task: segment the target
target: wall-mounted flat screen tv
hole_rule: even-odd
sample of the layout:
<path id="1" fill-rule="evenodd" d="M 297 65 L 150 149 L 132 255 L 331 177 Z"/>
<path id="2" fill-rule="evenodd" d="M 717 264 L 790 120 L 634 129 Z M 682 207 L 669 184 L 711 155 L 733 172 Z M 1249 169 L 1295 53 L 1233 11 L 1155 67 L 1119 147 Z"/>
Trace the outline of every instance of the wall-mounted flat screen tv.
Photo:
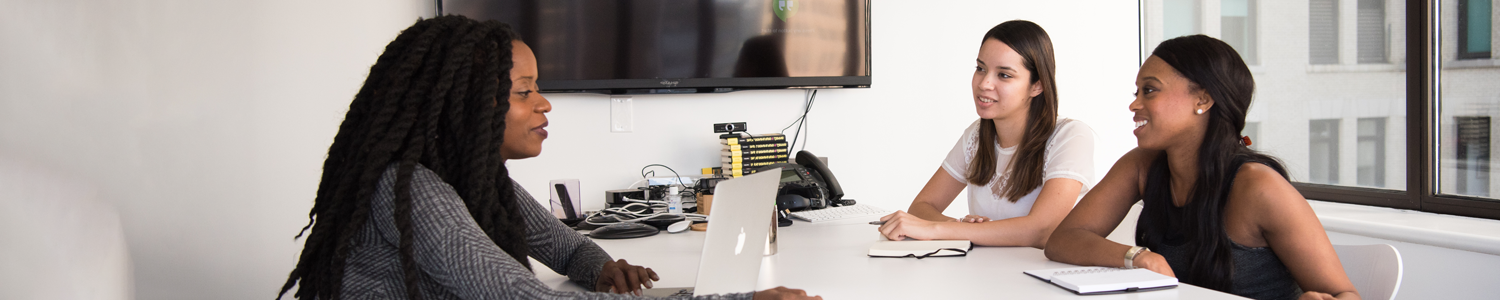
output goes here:
<path id="1" fill-rule="evenodd" d="M 548 92 L 585 92 L 618 94 L 722 92 L 750 89 L 869 87 L 871 81 L 869 0 L 437 0 L 437 13 L 462 15 L 479 20 L 497 20 L 510 24 L 537 54 L 541 89 Z"/>

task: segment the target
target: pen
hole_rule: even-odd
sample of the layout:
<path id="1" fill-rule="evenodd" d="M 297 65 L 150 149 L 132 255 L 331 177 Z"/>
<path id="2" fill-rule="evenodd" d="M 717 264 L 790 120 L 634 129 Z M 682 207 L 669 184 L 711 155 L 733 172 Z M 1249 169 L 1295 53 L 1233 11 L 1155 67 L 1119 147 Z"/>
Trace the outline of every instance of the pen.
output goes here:
<path id="1" fill-rule="evenodd" d="M 868 223 L 871 225 L 883 225 L 887 222 L 883 221 L 872 221 Z"/>

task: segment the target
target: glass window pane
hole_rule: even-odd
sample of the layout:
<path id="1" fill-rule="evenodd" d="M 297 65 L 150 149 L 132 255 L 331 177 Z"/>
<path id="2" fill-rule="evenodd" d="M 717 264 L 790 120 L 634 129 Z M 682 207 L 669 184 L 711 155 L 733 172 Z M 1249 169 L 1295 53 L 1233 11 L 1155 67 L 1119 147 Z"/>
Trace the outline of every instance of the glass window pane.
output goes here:
<path id="1" fill-rule="evenodd" d="M 1167 21 L 1168 12 L 1198 11 L 1202 32 L 1225 41 L 1236 48 L 1246 60 L 1256 81 L 1256 92 L 1242 134 L 1251 137 L 1253 149 L 1278 157 L 1284 162 L 1293 181 L 1398 190 L 1406 190 L 1406 37 L 1404 0 L 1312 0 L 1306 1 L 1203 0 L 1199 1 L 1145 1 L 1143 42 L 1148 53 L 1163 40 L 1175 36 L 1168 34 Z"/>
<path id="2" fill-rule="evenodd" d="M 1261 142 L 1259 133 L 1260 123 L 1258 122 L 1246 122 L 1245 127 L 1241 134 L 1251 140 L 1251 145 L 1249 146 L 1251 149 L 1260 150 L 1260 144 Z"/>
<path id="3" fill-rule="evenodd" d="M 1338 55 L 1339 43 L 1338 39 L 1339 33 L 1338 0 L 1311 0 L 1308 7 L 1309 17 L 1307 21 L 1308 27 L 1309 45 L 1308 43 L 1309 59 L 1311 64 L 1335 64 L 1339 62 Z"/>
<path id="4" fill-rule="evenodd" d="M 1254 12 L 1255 0 L 1225 0 L 1220 3 L 1221 17 L 1220 25 L 1221 39 L 1236 49 L 1248 65 L 1258 65 L 1257 35 L 1255 19 L 1252 14 Z"/>
<path id="5" fill-rule="evenodd" d="M 1380 117 L 1378 118 L 1362 118 L 1358 119 L 1357 156 L 1357 180 L 1356 184 L 1360 186 L 1375 187 L 1385 187 L 1384 164 L 1385 159 L 1384 126 L 1387 118 Z"/>
<path id="6" fill-rule="evenodd" d="M 1456 16 L 1458 29 L 1458 48 L 1460 58 L 1489 58 L 1491 47 L 1492 17 L 1491 13 L 1492 7 L 1491 0 L 1460 0 L 1457 4 Z"/>
<path id="7" fill-rule="evenodd" d="M 1162 22 L 1163 35 L 1169 38 L 1196 34 L 1200 33 L 1199 26 L 1199 0 L 1163 0 L 1164 7 Z"/>
<path id="8" fill-rule="evenodd" d="M 1442 1 L 1440 12 L 1442 31 L 1440 53 L 1440 92 L 1437 105 L 1439 114 L 1435 125 L 1438 131 L 1438 156 L 1437 169 L 1439 193 L 1479 197 L 1500 197 L 1500 185 L 1491 180 L 1491 159 L 1495 154 L 1495 118 L 1500 116 L 1500 68 L 1500 62 L 1492 58 L 1492 33 L 1497 24 L 1493 20 L 1490 0 L 1476 1 Z"/>
<path id="9" fill-rule="evenodd" d="M 1385 5 L 1383 0 L 1359 0 L 1357 10 L 1357 35 L 1358 63 L 1386 63 L 1386 52 L 1389 45 L 1386 40 L 1387 30 Z"/>
<path id="10" fill-rule="evenodd" d="M 1327 119 L 1325 120 L 1309 120 L 1309 176 L 1308 181 L 1313 183 L 1338 184 L 1339 154 L 1339 119 Z"/>

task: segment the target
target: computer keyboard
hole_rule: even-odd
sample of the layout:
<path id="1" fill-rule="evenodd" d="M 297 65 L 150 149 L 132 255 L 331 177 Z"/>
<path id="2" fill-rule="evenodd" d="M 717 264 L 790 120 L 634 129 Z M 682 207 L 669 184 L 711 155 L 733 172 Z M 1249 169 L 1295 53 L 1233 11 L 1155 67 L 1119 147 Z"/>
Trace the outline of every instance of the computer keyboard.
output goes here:
<path id="1" fill-rule="evenodd" d="M 822 209 L 796 212 L 792 212 L 788 215 L 792 218 L 809 222 L 819 222 L 846 219 L 874 215 L 883 215 L 891 213 L 893 211 L 862 204 L 857 204 L 850 206 L 830 207 Z"/>

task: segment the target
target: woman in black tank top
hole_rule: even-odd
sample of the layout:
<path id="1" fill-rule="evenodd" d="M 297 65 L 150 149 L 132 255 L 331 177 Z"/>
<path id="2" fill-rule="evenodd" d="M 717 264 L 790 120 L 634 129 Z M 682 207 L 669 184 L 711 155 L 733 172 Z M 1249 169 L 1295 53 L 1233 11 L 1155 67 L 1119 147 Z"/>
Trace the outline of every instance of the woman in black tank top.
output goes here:
<path id="1" fill-rule="evenodd" d="M 1254 91 L 1254 80 L 1238 53 L 1224 42 L 1202 35 L 1178 37 L 1161 43 L 1142 66 L 1136 82 L 1138 89 L 1130 108 L 1135 114 L 1137 147 L 1122 157 L 1102 180 L 1081 201 L 1053 233 L 1045 249 L 1048 259 L 1080 265 L 1144 268 L 1178 278 L 1181 282 L 1256 299 L 1359 299 L 1314 212 L 1288 180 L 1279 160 L 1248 148 L 1249 140 L 1239 136 Z M 1119 244 L 1103 238 L 1115 229 L 1136 201 L 1144 201 L 1135 236 L 1138 247 Z"/>
<path id="2" fill-rule="evenodd" d="M 1213 283 L 1209 281 L 1228 279 L 1229 289 L 1218 289 L 1253 299 L 1296 299 L 1302 292 L 1286 267 L 1269 247 L 1248 247 L 1237 243 L 1223 235 L 1212 240 L 1192 239 L 1197 235 L 1189 228 L 1196 228 L 1191 206 L 1177 207 L 1173 203 L 1169 185 L 1154 178 L 1171 178 L 1165 157 L 1158 157 L 1151 165 L 1144 190 L 1143 207 L 1137 226 L 1135 237 L 1138 245 L 1147 248 L 1163 257 L 1168 263 L 1174 273 L 1180 276 L 1194 273 L 1191 262 L 1197 259 L 1217 263 L 1222 249 L 1228 249 L 1228 278 L 1182 278 L 1182 281 L 1205 286 L 1222 285 L 1223 282 Z M 1244 156 L 1233 161 L 1230 166 L 1242 166 L 1249 158 Z M 1232 171 L 1225 179 L 1224 186 L 1231 186 L 1236 174 Z M 1215 265 L 1216 269 L 1227 267 L 1222 265 Z M 1201 245 L 1207 243 L 1214 245 Z"/>

